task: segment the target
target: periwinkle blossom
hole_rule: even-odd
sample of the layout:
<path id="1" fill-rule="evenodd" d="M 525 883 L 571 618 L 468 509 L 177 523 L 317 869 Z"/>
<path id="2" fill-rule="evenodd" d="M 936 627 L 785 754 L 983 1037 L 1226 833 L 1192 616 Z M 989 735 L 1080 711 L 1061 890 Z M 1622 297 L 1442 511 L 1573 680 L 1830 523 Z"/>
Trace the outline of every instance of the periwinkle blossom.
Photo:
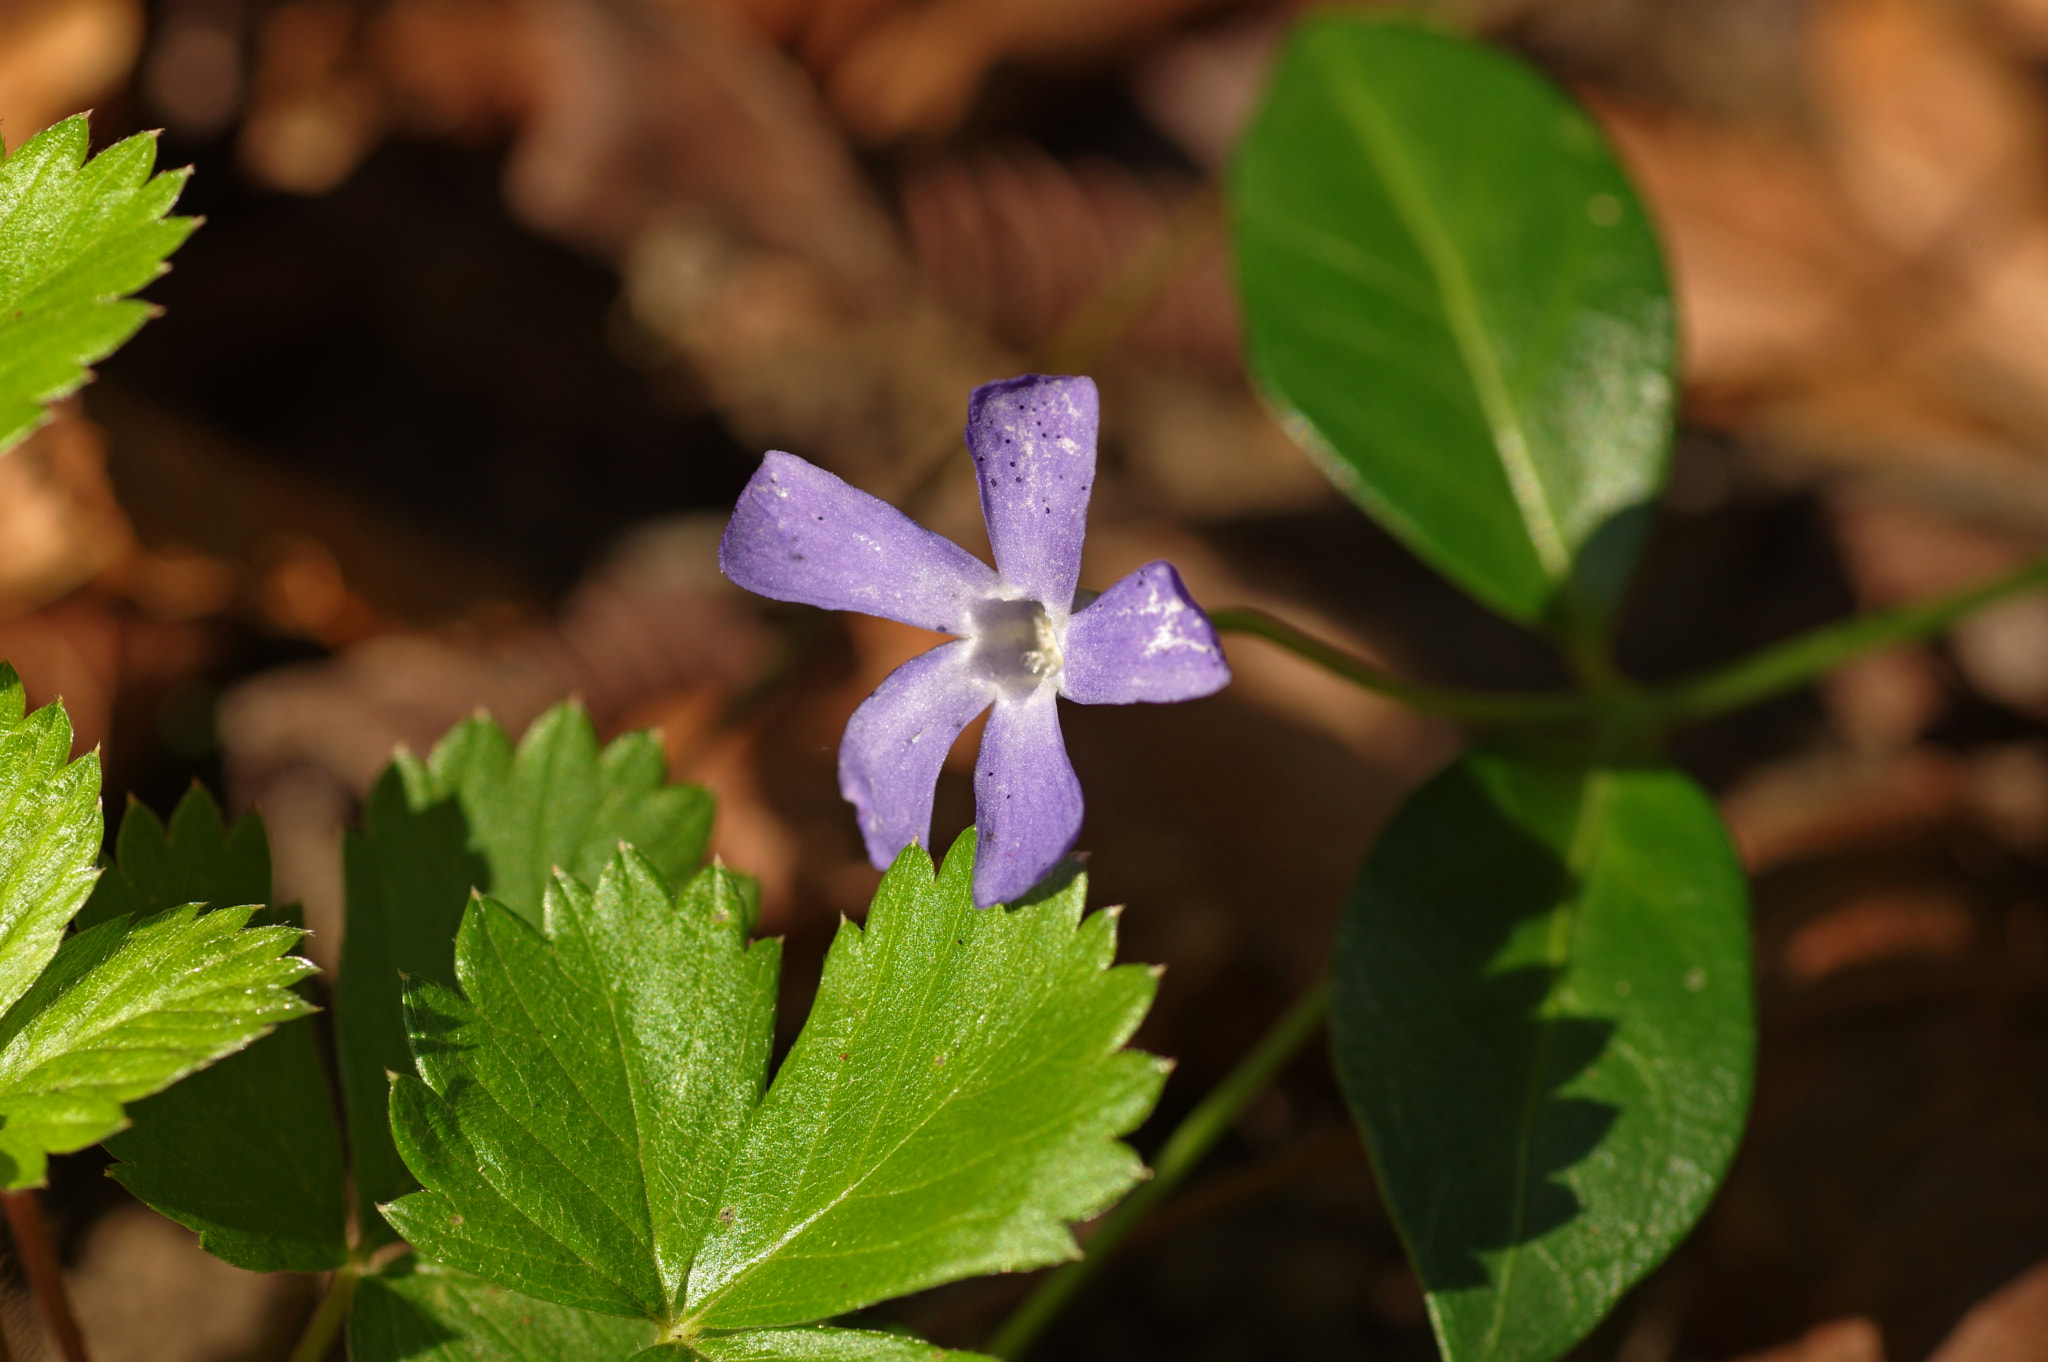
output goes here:
<path id="1" fill-rule="evenodd" d="M 1073 847 L 1082 820 L 1083 798 L 1058 725 L 1057 697 L 1088 705 L 1179 701 L 1212 694 L 1231 677 L 1213 626 L 1165 560 L 1144 565 L 1087 603 L 1076 600 L 1086 512 L 1094 475 L 1100 400 L 1090 378 L 1028 375 L 978 387 L 970 397 L 967 436 L 996 567 L 916 524 L 894 508 L 796 456 L 772 451 L 746 487 L 720 544 L 720 567 L 735 584 L 770 598 L 874 615 L 957 636 L 896 669 L 852 715 L 839 750 L 840 791 L 855 807 L 870 859 L 882 869 L 910 842 L 928 843 L 936 781 L 949 748 L 968 723 L 993 704 L 974 772 L 978 847 L 973 887 L 975 903 L 984 907 L 1021 898 Z"/>

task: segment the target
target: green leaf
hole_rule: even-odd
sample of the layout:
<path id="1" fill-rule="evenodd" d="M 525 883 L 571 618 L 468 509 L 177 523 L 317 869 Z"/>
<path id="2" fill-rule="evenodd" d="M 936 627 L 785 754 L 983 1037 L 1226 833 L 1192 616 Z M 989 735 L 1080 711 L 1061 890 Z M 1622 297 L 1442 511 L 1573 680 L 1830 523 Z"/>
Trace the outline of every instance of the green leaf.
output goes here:
<path id="1" fill-rule="evenodd" d="M 285 926 L 244 929 L 253 909 L 226 908 L 202 914 L 195 904 L 136 922 L 120 918 L 69 938 L 31 989 L 0 1020 L 0 1175 L 11 1189 L 41 1183 L 47 1153 L 71 1152 L 103 1139 L 126 1125 L 122 1104 L 141 1099 L 311 1008 L 291 988 L 314 967 L 286 953 L 301 934 Z"/>
<path id="2" fill-rule="evenodd" d="M 647 1321 L 577 1310 L 527 1297 L 453 1268 L 408 1257 L 359 1284 L 349 1324 L 349 1362 L 643 1362 L 892 1362 L 989 1362 L 979 1354 L 940 1349 L 910 1336 L 874 1331 L 812 1326 L 703 1337 L 690 1344 L 647 1345 L 654 1327 Z"/>
<path id="3" fill-rule="evenodd" d="M 271 866 L 267 837 L 259 817 L 247 813 L 229 830 L 212 795 L 196 781 L 174 809 L 168 828 L 147 806 L 130 796 L 117 838 L 116 861 L 103 873 L 73 924 L 81 930 L 120 915 L 146 916 L 192 902 L 221 906 L 267 904 L 271 897 Z"/>
<path id="4" fill-rule="evenodd" d="M 1114 967 L 1116 913 L 1082 916 L 1086 880 L 1078 875 L 1024 907 L 980 912 L 971 904 L 973 833 L 960 838 L 935 880 L 928 855 L 913 845 L 900 855 L 879 888 L 864 929 L 843 923 L 828 955 L 814 1008 L 750 1128 L 688 1285 L 688 1316 L 700 1328 L 753 1328 L 821 1320 L 891 1297 L 980 1273 L 1026 1270 L 1079 1256 L 1065 1223 L 1088 1218 L 1112 1204 L 1143 1172 L 1135 1153 L 1114 1139 L 1138 1125 L 1156 1102 L 1166 1066 L 1124 1046 L 1151 1004 L 1156 976 L 1140 966 Z"/>
<path id="5" fill-rule="evenodd" d="M 399 1077 L 392 1086 L 391 1117 L 400 1152 L 427 1189 L 384 1208 L 388 1219 L 421 1253 L 541 1298 L 581 1309 L 674 1321 L 692 1261 L 719 1208 L 717 1194 L 760 1090 L 772 1037 L 778 941 L 746 946 L 746 895 L 723 867 L 706 870 L 676 899 L 644 858 L 622 852 L 591 892 L 565 876 L 550 890 L 541 927 L 491 900 L 476 901 L 455 942 L 459 992 L 424 980 L 410 985 L 405 1003 L 420 1077 Z"/>
<path id="6" fill-rule="evenodd" d="M 165 271 L 164 261 L 196 227 L 196 219 L 164 216 L 178 199 L 189 170 L 151 175 L 156 153 L 154 133 L 137 134 L 88 159 L 88 121 L 78 114 L 37 134 L 0 164 L 0 452 L 13 445 L 43 421 L 46 405 L 75 391 L 87 379 L 86 366 L 102 359 L 127 340 L 153 314 L 149 305 L 126 298 Z"/>
<path id="7" fill-rule="evenodd" d="M 1598 631 L 1627 582 L 1653 498 L 1669 463 L 1674 351 L 1671 299 L 1650 222 L 1596 126 L 1568 97 L 1532 69 L 1501 52 L 1403 22 L 1334 13 L 1301 24 L 1286 47 L 1261 110 L 1235 158 L 1230 189 L 1250 362 L 1291 428 L 1339 488 L 1437 569 L 1503 615 L 1581 635 Z"/>
<path id="8" fill-rule="evenodd" d="M 1703 1212 L 1738 1143 L 1749 1101 L 1755 1042 L 1745 880 L 1710 800 L 1674 770 L 1549 767 L 1493 752 L 1469 753 L 1410 799 L 1375 846 L 1349 899 L 1336 954 L 1333 1041 L 1340 1078 L 1424 1287 L 1448 1362 L 1548 1362 L 1582 1339 L 1632 1284 L 1663 1258 Z"/>
<path id="9" fill-rule="evenodd" d="M 966 835 L 936 877 L 924 852 L 908 848 L 885 878 L 863 929 L 844 925 L 828 957 L 816 1007 L 767 1096 L 761 1099 L 774 991 L 774 943 L 743 947 L 747 900 L 721 868 L 702 873 L 672 908 L 650 866 L 624 852 L 592 894 L 564 876 L 549 894 L 541 928 L 485 899 L 470 907 L 456 946 L 460 991 L 420 981 L 406 995 L 420 1077 L 395 1081 L 391 1110 L 401 1152 L 426 1189 L 386 1208 L 391 1221 L 423 1253 L 559 1305 L 655 1319 L 670 1347 L 708 1359 L 932 1357 L 931 1346 L 887 1334 L 791 1328 L 974 1273 L 1031 1268 L 1077 1256 L 1065 1222 L 1096 1214 L 1136 1181 L 1141 1165 L 1116 1138 L 1149 1113 L 1164 1075 L 1158 1060 L 1122 1048 L 1149 1005 L 1155 977 L 1141 967 L 1113 967 L 1115 915 L 1081 916 L 1086 884 L 1078 877 L 1022 907 L 981 912 L 971 906 L 973 836 Z"/>
<path id="10" fill-rule="evenodd" d="M 795 1327 L 701 1337 L 690 1344 L 690 1355 L 706 1362 L 994 1362 L 981 1354 L 941 1349 L 910 1335 L 820 1326 Z M 649 1362 L 675 1356 L 674 1349 L 658 1349 L 642 1355 Z"/>
<path id="11" fill-rule="evenodd" d="M 631 842 L 671 882 L 681 881 L 702 860 L 714 806 L 702 787 L 666 784 L 666 762 L 657 740 L 647 733 L 627 734 L 600 751 L 595 732 L 580 706 L 564 703 L 538 719 L 515 751 L 502 729 L 481 715 L 453 728 L 424 763 L 401 752 L 369 796 L 362 830 L 345 841 L 347 924 L 335 1004 L 338 1044 L 360 1221 L 369 1244 L 392 1237 L 374 1208 L 416 1187 L 392 1145 L 387 1109 L 388 1074 L 412 1069 L 401 1003 L 401 976 L 454 985 L 454 937 L 473 888 L 533 922 L 539 921 L 544 887 L 556 867 L 587 883 L 594 882 L 621 842 Z"/>
<path id="12" fill-rule="evenodd" d="M 339 1267 L 347 1258 L 345 1179 L 339 1129 L 311 1022 L 302 1019 L 279 1027 L 275 1032 L 131 1108 L 132 1128 L 103 1142 L 118 1161 L 108 1173 L 148 1206 L 199 1233 L 202 1248 L 231 1264 L 253 1271 L 319 1272 Z"/>
<path id="13" fill-rule="evenodd" d="M 447 1267 L 408 1258 L 359 1283 L 348 1325 L 349 1362 L 622 1362 L 643 1350 L 654 1331 L 648 1322 L 580 1311 L 534 1299 Z"/>
<path id="14" fill-rule="evenodd" d="M 132 1126 L 103 1142 L 118 1161 L 108 1172 L 147 1205 L 199 1233 L 203 1248 L 233 1264 L 256 1271 L 325 1271 L 347 1259 L 344 1167 L 337 1120 L 311 1022 L 296 1020 L 129 1109 Z M 263 822 L 251 813 L 227 828 L 211 795 L 196 782 L 179 802 L 167 827 L 150 809 L 131 798 L 117 840 L 118 861 L 105 871 L 77 922 L 82 925 L 122 916 L 145 916 L 192 902 L 217 907 L 268 902 L 271 896 L 271 860 Z M 296 913 L 263 910 L 251 921 L 300 928 Z"/>
<path id="15" fill-rule="evenodd" d="M 0 1012 L 14 1005 L 56 954 L 66 926 L 90 894 L 96 874 L 93 867 L 102 837 L 97 753 L 68 761 L 73 732 L 61 704 L 51 704 L 27 714 L 23 686 L 12 667 L 0 662 Z"/>

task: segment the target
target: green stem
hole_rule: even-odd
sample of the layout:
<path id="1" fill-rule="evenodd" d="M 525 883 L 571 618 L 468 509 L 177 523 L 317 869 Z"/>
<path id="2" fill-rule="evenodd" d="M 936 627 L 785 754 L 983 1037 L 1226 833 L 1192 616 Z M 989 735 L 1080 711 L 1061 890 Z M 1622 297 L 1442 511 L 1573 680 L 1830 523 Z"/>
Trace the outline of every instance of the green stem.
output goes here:
<path id="1" fill-rule="evenodd" d="M 1324 1023 L 1330 1000 L 1329 979 L 1324 976 L 1301 995 L 1264 1035 L 1250 1053 L 1196 1106 L 1174 1131 L 1155 1160 L 1151 1177 L 1103 1218 L 1088 1241 L 1085 1257 L 1056 1269 L 1043 1279 L 994 1336 L 985 1350 L 998 1358 L 1019 1359 L 1076 1293 L 1084 1287 L 1138 1224 L 1181 1184 L 1251 1102 Z"/>
<path id="2" fill-rule="evenodd" d="M 322 1362 L 349 1314 L 355 1289 L 366 1267 L 365 1263 L 351 1259 L 332 1274 L 325 1294 L 298 1343 L 290 1355 L 289 1362 Z"/>
<path id="3" fill-rule="evenodd" d="M 1368 690 L 1384 695 L 1416 710 L 1473 723 L 1533 723 L 1585 717 L 1597 712 L 1601 703 L 1589 696 L 1571 692 L 1521 694 L 1437 686 L 1404 680 L 1355 655 L 1304 632 L 1261 610 L 1250 608 L 1230 608 L 1212 612 L 1210 618 L 1218 631 L 1248 634 L 1264 638 Z"/>
<path id="4" fill-rule="evenodd" d="M 2048 585 L 2048 560 L 2036 560 L 2006 575 L 1947 596 L 1830 625 L 1762 651 L 1719 670 L 1659 688 L 1646 698 L 1656 719 L 1664 723 L 1687 722 L 1747 705 L 1810 682 L 1856 656 L 1936 636 L 1959 620 L 1993 603 Z"/>
<path id="5" fill-rule="evenodd" d="M 1260 636 L 1358 685 L 1421 711 L 1475 724 L 1536 725 L 1624 716 L 1652 729 L 1705 719 L 1804 685 L 1858 655 L 1929 638 L 1985 606 L 2048 585 L 2048 560 L 2039 560 L 1993 580 L 1950 595 L 1825 626 L 1716 670 L 1647 690 L 1521 693 L 1434 686 L 1400 679 L 1369 662 L 1254 608 L 1217 610 L 1211 617 L 1218 630 Z"/>

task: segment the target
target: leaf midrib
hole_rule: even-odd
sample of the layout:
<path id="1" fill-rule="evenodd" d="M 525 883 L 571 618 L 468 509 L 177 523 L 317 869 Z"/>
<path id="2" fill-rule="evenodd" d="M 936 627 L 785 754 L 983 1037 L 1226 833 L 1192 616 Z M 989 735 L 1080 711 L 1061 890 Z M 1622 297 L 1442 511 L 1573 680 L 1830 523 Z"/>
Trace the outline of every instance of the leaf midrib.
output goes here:
<path id="1" fill-rule="evenodd" d="M 864 1171 L 822 1205 L 793 1224 L 692 1309 L 679 1328 L 687 1328 L 706 1317 L 715 1304 L 770 1261 L 782 1261 L 783 1251 L 819 1220 L 844 1204 L 861 1199 L 857 1194 L 907 1145 L 923 1133 L 936 1118 L 961 1098 L 965 1080 L 975 1071 L 962 1069 L 961 1080 L 920 1119 L 909 1126 L 879 1157 L 870 1157 L 874 1137 L 882 1118 L 878 1111 L 862 1138 L 862 1157 L 867 1160 Z M 929 973 L 923 994 L 918 1001 L 918 1017 L 921 1022 L 944 971 L 936 968 Z M 806 1154 L 806 1170 L 827 1130 L 822 1122 Z M 1048 1004 L 1050 991 L 1041 989 L 1033 1004 L 1032 1017 Z M 913 1047 L 905 1046 L 897 1074 L 902 1072 L 901 1064 L 908 1064 Z M 876 1000 L 871 998 L 861 1017 L 863 1026 Z M 884 966 L 878 960 L 869 966 L 878 974 Z M 1051 972 L 1043 968 L 1036 972 L 1041 978 Z"/>
<path id="2" fill-rule="evenodd" d="M 1328 86 L 1340 112 L 1355 131 L 1369 159 L 1379 168 L 1395 209 L 1429 265 L 1454 340 L 1466 362 L 1476 394 L 1494 434 L 1494 446 L 1539 562 L 1550 579 L 1561 580 L 1570 572 L 1570 553 L 1531 453 L 1527 429 L 1482 320 L 1472 280 L 1444 223 L 1432 210 L 1384 110 L 1361 81 L 1347 79 L 1334 53 L 1317 56 L 1327 68 Z"/>
<path id="3" fill-rule="evenodd" d="M 1537 1048 L 1515 1140 L 1516 1160 L 1512 1206 L 1513 1219 L 1493 1297 L 1493 1315 L 1482 1341 L 1481 1356 L 1492 1356 L 1506 1324 L 1512 1283 L 1525 1246 L 1530 1201 L 1531 1159 L 1534 1131 L 1545 1103 L 1545 1082 L 1559 1018 L 1555 1003 L 1560 987 L 1555 983 L 1540 1012 Z M 1568 966 L 1584 898 L 1585 873 L 1597 849 L 1603 824 L 1600 812 L 1609 792 L 1609 782 L 1598 772 L 1589 773 L 1579 799 L 1565 862 L 1572 896 L 1556 913 L 1547 941 L 1546 960 L 1562 974 Z"/>

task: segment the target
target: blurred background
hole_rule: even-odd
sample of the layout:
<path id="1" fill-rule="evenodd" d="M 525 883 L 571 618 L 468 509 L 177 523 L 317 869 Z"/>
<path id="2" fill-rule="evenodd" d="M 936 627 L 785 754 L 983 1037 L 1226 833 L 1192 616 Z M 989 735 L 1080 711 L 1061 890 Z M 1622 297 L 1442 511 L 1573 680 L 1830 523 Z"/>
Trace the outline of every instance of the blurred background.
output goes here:
<path id="1" fill-rule="evenodd" d="M 324 966 L 340 943 L 339 831 L 396 743 L 419 749 L 479 705 L 513 728 L 575 693 L 607 732 L 658 725 L 676 773 L 719 792 L 718 852 L 763 879 L 768 929 L 788 936 L 784 1032 L 803 1014 L 828 934 L 875 886 L 832 774 L 840 726 L 875 683 L 932 636 L 743 598 L 714 569 L 722 514 L 766 447 L 795 451 L 985 549 L 959 434 L 971 385 L 1031 369 L 1096 375 L 1106 416 L 1085 583 L 1169 556 L 1206 604 L 1257 604 L 1419 677 L 1484 685 L 1541 686 L 1563 675 L 1543 646 L 1464 601 L 1335 495 L 1264 414 L 1243 372 L 1217 179 L 1295 5 L 1221 0 L 0 0 L 0 135 L 11 148 L 62 115 L 91 107 L 95 143 L 161 126 L 163 164 L 198 167 L 182 206 L 208 219 L 149 295 L 166 309 L 53 424 L 0 464 L 0 653 L 104 755 L 110 831 L 131 794 L 164 811 L 195 777 L 268 820 L 282 897 L 304 901 Z M 1972 582 L 2048 545 L 2048 0 L 1441 0 L 1424 8 L 1525 53 L 1581 95 L 1612 133 L 1661 226 L 1683 307 L 1686 400 L 1675 473 L 1624 633 L 1623 662 L 1645 678 L 1683 673 L 1821 621 Z M 1754 876 L 1764 1041 L 1756 1114 L 1731 1180 L 1701 1229 L 1578 1353 L 1585 1359 L 2004 1362 L 2048 1357 L 2048 977 L 2048 596 L 1991 610 L 1937 645 L 1867 658 L 1813 690 L 1685 736 L 1677 755 L 1719 798 Z M 1126 902 L 1124 957 L 1169 965 L 1143 1044 L 1180 1060 L 1146 1149 L 1320 967 L 1344 888 L 1387 813 L 1460 739 L 1246 639 L 1228 692 L 1188 706 L 1066 710 L 1098 903 Z M 1423 1307 L 1320 1055 L 1301 1061 L 1042 1346 L 1048 1359 L 1431 1358 Z M 279 1358 L 310 1308 L 308 1283 L 239 1274 L 130 1201 L 87 1155 L 62 1162 L 51 1203 L 100 1362 Z M 1029 1284 L 997 1278 L 933 1292 L 882 1312 L 955 1347 L 980 1341 Z M 975 728 L 940 784 L 938 841 L 967 825 Z M 0 1308 L 19 1354 L 35 1355 L 36 1324 L 14 1281 Z"/>

